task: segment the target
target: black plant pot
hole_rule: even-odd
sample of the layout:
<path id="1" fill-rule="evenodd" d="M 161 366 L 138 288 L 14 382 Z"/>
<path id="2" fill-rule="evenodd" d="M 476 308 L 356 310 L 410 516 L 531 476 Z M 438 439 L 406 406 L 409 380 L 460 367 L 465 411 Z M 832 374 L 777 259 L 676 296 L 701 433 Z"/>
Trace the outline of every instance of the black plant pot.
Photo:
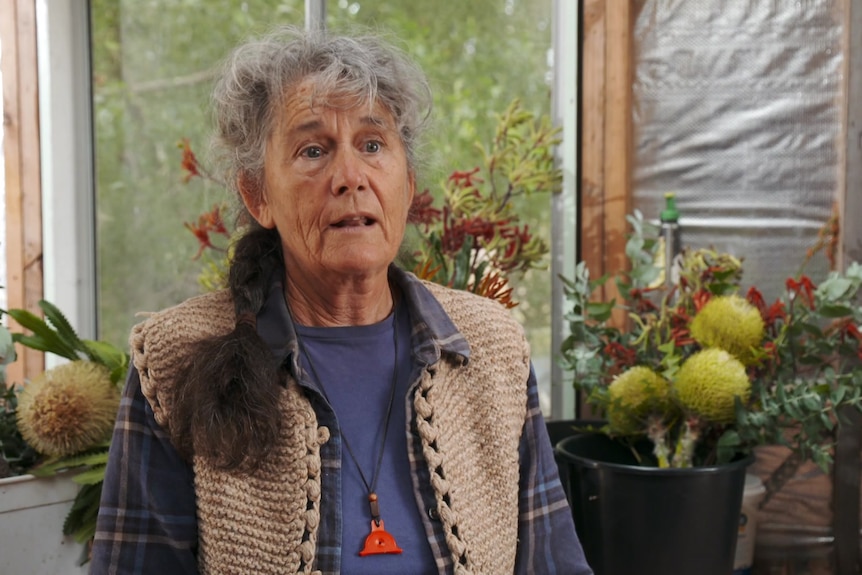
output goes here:
<path id="1" fill-rule="evenodd" d="M 605 423 L 600 420 L 566 419 L 546 420 L 546 425 L 551 445 L 555 446 L 565 439 L 569 437 L 583 433 L 591 433 L 590 428 L 593 427 L 598 429 Z M 570 484 L 569 475 L 569 464 L 566 458 L 562 457 L 555 449 L 555 457 L 561 482 L 567 497 L 571 503 L 571 497 L 569 491 Z"/>
<path id="2" fill-rule="evenodd" d="M 732 573 L 746 470 L 753 458 L 744 458 L 726 465 L 683 469 L 662 469 L 638 466 L 631 450 L 601 434 L 575 434 L 556 443 L 557 460 L 567 466 L 567 489 L 578 534 L 588 560 L 596 575 L 728 575 Z"/>

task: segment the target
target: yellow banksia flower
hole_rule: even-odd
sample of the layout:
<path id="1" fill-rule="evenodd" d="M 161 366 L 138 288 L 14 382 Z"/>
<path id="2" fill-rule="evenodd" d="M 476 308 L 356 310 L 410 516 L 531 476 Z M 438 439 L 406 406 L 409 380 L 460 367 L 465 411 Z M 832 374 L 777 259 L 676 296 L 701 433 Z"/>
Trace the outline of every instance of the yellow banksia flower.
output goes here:
<path id="1" fill-rule="evenodd" d="M 617 376 L 608 388 L 609 400 L 607 411 L 608 424 L 612 432 L 624 435 L 644 432 L 648 416 L 658 413 L 664 415 L 670 407 L 669 383 L 661 376 L 648 367 L 642 366 L 635 366 Z"/>
<path id="2" fill-rule="evenodd" d="M 23 388 L 19 396 L 17 414 L 18 426 L 24 440 L 40 453 L 50 456 L 66 457 L 93 447 L 109 439 L 111 435 L 120 399 L 119 389 L 112 383 L 109 370 L 105 366 L 89 361 L 79 360 L 57 366 L 42 373 Z"/>
<path id="3" fill-rule="evenodd" d="M 735 399 L 738 398 L 744 404 L 748 401 L 751 393 L 751 382 L 742 363 L 727 351 L 715 347 L 697 352 L 684 362 L 676 376 L 673 388 L 678 400 L 685 408 L 707 420 L 717 423 L 731 423 L 735 421 Z"/>
<path id="4" fill-rule="evenodd" d="M 765 331 L 765 326 L 759 310 L 745 299 L 737 295 L 712 297 L 697 314 L 690 325 L 690 332 L 693 338 L 705 348 L 720 348 L 727 351 L 746 365 L 750 365 L 756 358 L 751 349 L 761 349 Z"/>

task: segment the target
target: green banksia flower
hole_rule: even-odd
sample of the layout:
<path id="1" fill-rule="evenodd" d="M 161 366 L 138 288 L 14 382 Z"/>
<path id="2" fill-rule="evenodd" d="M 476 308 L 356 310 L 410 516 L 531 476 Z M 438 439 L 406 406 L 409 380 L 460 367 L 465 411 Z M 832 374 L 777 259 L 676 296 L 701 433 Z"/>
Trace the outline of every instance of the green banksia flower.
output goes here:
<path id="1" fill-rule="evenodd" d="M 712 297 L 691 321 L 690 332 L 693 338 L 704 347 L 724 349 L 745 364 L 750 365 L 755 359 L 755 354 L 751 351 L 761 346 L 765 331 L 764 323 L 759 310 L 742 297 L 735 295 Z"/>
<path id="2" fill-rule="evenodd" d="M 695 353 L 684 362 L 677 373 L 673 388 L 679 403 L 685 408 L 707 420 L 717 423 L 730 423 L 735 421 L 735 398 L 739 398 L 742 403 L 747 403 L 751 392 L 751 384 L 744 365 L 730 353 L 718 348 L 711 348 Z"/>
<path id="3" fill-rule="evenodd" d="M 645 428 L 645 421 L 650 414 L 656 413 L 665 414 L 670 406 L 669 384 L 665 379 L 648 367 L 642 366 L 636 366 L 629 369 L 615 378 L 608 387 L 609 401 L 607 409 L 607 417 L 609 426 L 612 432 L 624 435 L 639 433 L 643 432 Z"/>
<path id="4" fill-rule="evenodd" d="M 76 454 L 109 439 L 112 431 L 120 399 L 119 390 L 111 381 L 109 368 L 96 363 L 82 360 L 63 364 L 45 371 L 23 388 L 19 396 L 17 415 L 19 429 L 24 440 L 40 453 L 50 456 L 64 457 Z"/>

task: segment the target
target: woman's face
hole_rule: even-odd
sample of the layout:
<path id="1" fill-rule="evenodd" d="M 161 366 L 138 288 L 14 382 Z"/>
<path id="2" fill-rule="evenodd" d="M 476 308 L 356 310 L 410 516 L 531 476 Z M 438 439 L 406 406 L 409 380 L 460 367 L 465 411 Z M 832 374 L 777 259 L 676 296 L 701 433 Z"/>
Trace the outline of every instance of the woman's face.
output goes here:
<path id="1" fill-rule="evenodd" d="M 306 81 L 285 102 L 267 146 L 264 165 L 264 184 L 262 193 L 251 194 L 241 186 L 247 207 L 258 222 L 266 228 L 276 227 L 282 239 L 286 264 L 291 273 L 306 273 L 314 277 L 353 276 L 368 276 L 385 271 L 396 255 L 405 231 L 407 213 L 415 191 L 414 175 L 408 167 L 405 150 L 391 114 L 379 103 L 346 109 L 329 108 L 319 104 L 312 107 L 312 86 Z"/>

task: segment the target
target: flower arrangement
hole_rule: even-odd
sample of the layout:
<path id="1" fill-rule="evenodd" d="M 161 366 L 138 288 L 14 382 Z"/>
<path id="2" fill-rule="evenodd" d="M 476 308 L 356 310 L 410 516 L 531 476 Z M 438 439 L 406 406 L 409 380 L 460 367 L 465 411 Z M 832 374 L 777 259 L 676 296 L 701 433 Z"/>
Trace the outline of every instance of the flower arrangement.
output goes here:
<path id="1" fill-rule="evenodd" d="M 106 342 L 80 338 L 59 309 L 43 299 L 39 304 L 45 320 L 22 308 L 0 312 L 7 314 L 30 333 L 11 333 L 6 327 L 0 326 L 0 350 L 4 365 L 15 360 L 14 342 L 44 352 L 52 353 L 69 361 L 46 370 L 31 381 L 7 384 L 4 369 L 0 383 L 3 393 L 0 404 L 0 477 L 30 473 L 38 477 L 69 471 L 73 474 L 70 479 L 81 486 L 63 525 L 63 534 L 73 536 L 79 543 L 87 543 L 93 537 L 111 436 L 120 400 L 120 386 L 128 365 L 127 353 Z"/>
<path id="2" fill-rule="evenodd" d="M 478 293 L 499 301 L 508 307 L 516 306 L 509 283 L 510 275 L 542 267 L 549 248 L 543 239 L 531 233 L 528 224 L 521 225 L 515 202 L 517 198 L 558 191 L 562 183 L 562 172 L 554 166 L 553 149 L 559 142 L 559 128 L 551 127 L 548 117 L 538 117 L 521 107 L 516 98 L 498 119 L 495 135 L 489 147 L 476 143 L 484 162 L 473 169 L 453 171 L 442 186 L 442 208 L 434 208 L 434 198 L 428 189 L 415 196 L 408 219 L 417 229 L 420 239 L 418 248 L 410 257 L 414 271 L 418 277 L 455 288 Z"/>
<path id="3" fill-rule="evenodd" d="M 637 212 L 628 218 L 633 230 L 626 247 L 631 269 L 615 279 L 624 301 L 595 302 L 594 290 L 608 279 L 592 279 L 582 261 L 572 278 L 563 280 L 571 309 L 567 316 L 572 332 L 560 349 L 562 365 L 573 374 L 575 385 L 592 408 L 604 416 L 606 423 L 598 430 L 631 446 L 644 466 L 686 467 L 724 463 L 765 443 L 790 446 L 792 461 L 812 460 L 826 470 L 832 460 L 831 452 L 842 409 L 862 409 L 862 370 L 858 369 L 862 351 L 862 307 L 859 302 L 862 267 L 854 262 L 842 273 L 833 271 L 818 285 L 802 272 L 786 280 L 786 294 L 769 304 L 755 286 L 742 290 L 743 260 L 709 249 L 683 249 L 676 260 L 678 277 L 667 285 L 659 278 L 664 270 L 655 264 L 660 247 L 658 228 Z M 611 314 L 616 308 L 625 311 L 625 322 L 615 322 Z M 831 242 L 822 240 L 817 249 L 828 248 Z"/>

